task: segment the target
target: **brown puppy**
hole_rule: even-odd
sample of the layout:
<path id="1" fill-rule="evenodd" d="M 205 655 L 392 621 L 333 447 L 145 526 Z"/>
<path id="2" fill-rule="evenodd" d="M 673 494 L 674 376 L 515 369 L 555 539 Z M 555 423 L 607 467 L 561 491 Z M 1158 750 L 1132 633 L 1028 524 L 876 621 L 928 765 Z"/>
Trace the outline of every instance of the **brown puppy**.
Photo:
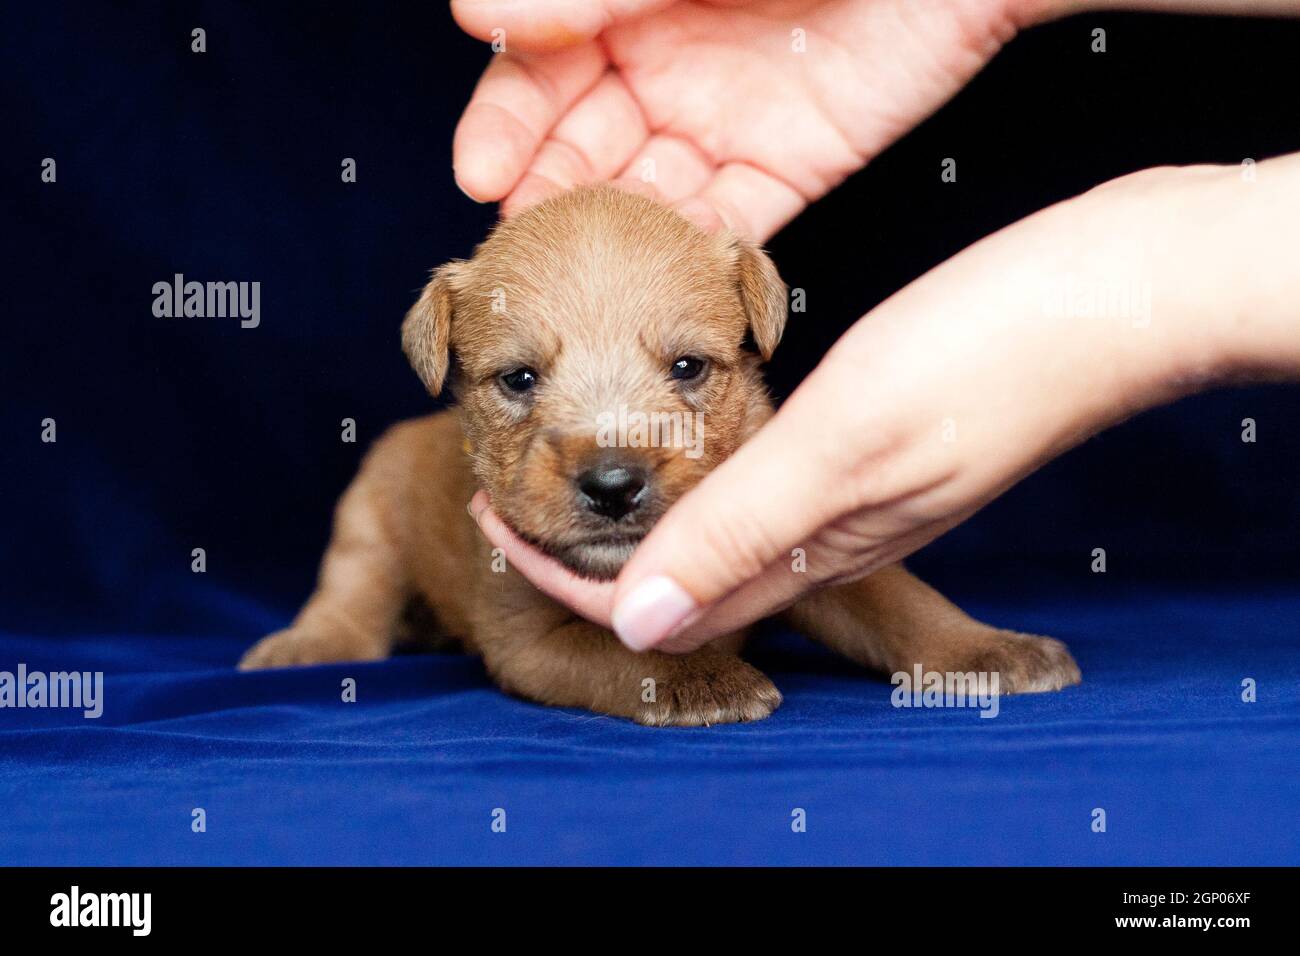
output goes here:
<path id="1" fill-rule="evenodd" d="M 246 669 L 386 657 L 398 642 L 422 637 L 408 612 L 414 599 L 433 611 L 429 633 L 456 639 L 482 656 L 491 675 L 505 690 L 551 705 L 585 708 L 654 725 L 699 725 L 764 718 L 782 699 L 769 679 L 737 656 L 746 635 L 738 633 L 688 655 L 633 654 L 612 635 L 546 598 L 489 549 L 465 508 L 477 486 L 489 491 L 495 509 L 518 533 L 581 574 L 614 577 L 636 544 L 674 500 L 731 453 L 773 413 L 758 370 L 782 337 L 787 291 L 766 254 L 736 237 L 708 235 L 656 202 L 608 187 L 572 190 L 498 226 L 471 259 L 438 269 L 402 325 L 403 349 L 431 393 L 437 395 L 449 378 L 460 407 L 396 426 L 377 442 L 339 505 L 316 591 L 290 627 L 257 643 L 240 663 Z M 887 672 L 997 672 L 1002 693 L 1054 690 L 1079 682 L 1079 670 L 1061 642 L 996 629 L 977 622 L 897 565 L 861 581 L 817 591 L 785 613 L 789 623 L 862 665 Z"/>

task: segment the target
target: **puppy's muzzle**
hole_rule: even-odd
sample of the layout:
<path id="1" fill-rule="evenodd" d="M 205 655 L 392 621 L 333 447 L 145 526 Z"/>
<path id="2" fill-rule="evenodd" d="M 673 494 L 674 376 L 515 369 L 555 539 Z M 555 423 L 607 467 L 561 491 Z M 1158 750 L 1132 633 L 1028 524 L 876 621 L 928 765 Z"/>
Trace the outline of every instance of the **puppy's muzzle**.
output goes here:
<path id="1" fill-rule="evenodd" d="M 635 512 L 646 500 L 648 488 L 648 474 L 642 466 L 624 459 L 609 458 L 584 471 L 575 478 L 580 500 L 587 510 L 615 522 Z"/>

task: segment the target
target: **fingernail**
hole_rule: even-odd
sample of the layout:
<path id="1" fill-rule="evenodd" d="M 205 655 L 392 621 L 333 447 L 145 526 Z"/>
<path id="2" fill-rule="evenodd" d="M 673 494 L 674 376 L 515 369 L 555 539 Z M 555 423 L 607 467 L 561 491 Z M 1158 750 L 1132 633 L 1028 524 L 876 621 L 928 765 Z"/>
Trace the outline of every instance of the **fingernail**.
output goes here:
<path id="1" fill-rule="evenodd" d="M 481 500 L 478 493 L 476 493 L 466 505 L 466 510 L 470 517 L 474 520 L 475 524 L 481 528 L 480 521 L 482 513 L 486 510 L 489 504 L 485 496 Z M 477 501 L 479 507 L 475 507 Z"/>
<path id="2" fill-rule="evenodd" d="M 691 197 L 678 203 L 674 208 L 679 214 L 701 229 L 707 232 L 716 232 L 720 230 L 723 224 L 719 215 L 715 209 L 706 202 L 695 197 Z"/>
<path id="3" fill-rule="evenodd" d="M 644 650 L 658 643 L 676 630 L 689 615 L 696 610 L 695 600 L 679 585 L 667 576 L 653 576 L 639 583 L 626 598 L 621 601 L 612 613 L 612 622 L 616 634 L 625 645 L 635 651 Z"/>

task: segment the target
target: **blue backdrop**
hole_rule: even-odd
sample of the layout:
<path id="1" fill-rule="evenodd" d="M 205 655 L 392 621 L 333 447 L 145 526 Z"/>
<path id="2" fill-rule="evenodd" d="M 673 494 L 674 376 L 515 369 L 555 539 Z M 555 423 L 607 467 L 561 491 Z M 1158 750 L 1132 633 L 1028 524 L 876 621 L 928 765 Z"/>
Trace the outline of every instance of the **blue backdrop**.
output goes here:
<path id="1" fill-rule="evenodd" d="M 895 711 L 887 684 L 835 661 L 791 635 L 769 634 L 755 654 L 786 695 L 785 707 L 760 725 L 664 732 L 508 699 L 493 690 L 476 659 L 430 656 L 363 665 L 237 676 L 232 664 L 257 637 L 284 624 L 310 589 L 334 504 L 368 443 L 390 423 L 431 407 L 397 347 L 397 324 L 431 266 L 468 253 L 495 217 L 457 192 L 449 173 L 451 129 L 488 55 L 436 5 L 59 4 L 10 9 L 1 38 L 7 315 L 1 326 L 0 668 L 105 671 L 105 716 L 91 721 L 66 711 L 0 709 L 0 863 L 456 862 L 1293 863 L 1300 859 L 1300 488 L 1300 388 L 1282 386 L 1217 392 L 1142 416 L 1072 451 L 920 555 L 912 566 L 982 616 L 1067 639 L 1084 669 L 1085 685 L 1058 695 L 1006 700 L 996 721 L 965 711 Z M 775 392 L 786 395 L 848 323 L 903 284 L 989 231 L 1110 177 L 1157 163 L 1230 162 L 1300 149 L 1300 114 L 1292 66 L 1300 25 L 1276 22 L 1116 16 L 1077 18 L 1023 35 L 952 103 L 769 244 L 783 275 L 808 296 L 770 371 Z M 155 318 L 152 286 L 174 276 L 261 282 L 261 321 Z M 961 157 L 959 183 L 942 184 L 936 172 L 943 157 Z M 1108 53 L 1089 53 L 1089 32 L 1107 27 Z M 358 679 L 358 703 L 339 702 L 343 677 Z M 359 442 L 340 442 L 341 419 L 356 420 Z M 192 28 L 207 30 L 207 53 L 190 52 Z M 1107 549 L 1107 574 L 1089 571 L 1095 547 Z M 807 810 L 808 832 L 791 832 L 792 809 Z M 490 832 L 493 809 L 507 810 L 507 833 Z M 357 183 L 341 182 L 342 159 L 356 159 Z M 191 833 L 191 812 L 206 809 L 207 833 Z M 191 572 L 192 548 L 206 550 L 207 572 Z M 1091 831 L 1093 809 L 1107 810 L 1107 833 Z M 1257 421 L 1257 442 L 1240 440 L 1246 417 Z M 1241 700 L 1244 679 L 1258 682 L 1258 701 Z M 42 182 L 43 159 L 57 162 L 57 181 Z M 54 419 L 58 441 L 42 442 L 43 420 Z"/>

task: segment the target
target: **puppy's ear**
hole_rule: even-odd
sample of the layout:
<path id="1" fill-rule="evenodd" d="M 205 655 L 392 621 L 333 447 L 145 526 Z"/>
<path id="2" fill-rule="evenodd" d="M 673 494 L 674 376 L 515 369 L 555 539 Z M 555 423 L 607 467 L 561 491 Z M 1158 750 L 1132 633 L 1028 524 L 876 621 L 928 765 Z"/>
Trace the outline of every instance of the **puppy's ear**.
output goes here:
<path id="1" fill-rule="evenodd" d="M 782 336 L 787 317 L 787 288 L 767 254 L 759 247 L 746 239 L 730 235 L 730 241 L 736 253 L 737 278 L 740 295 L 748 317 L 751 335 L 764 361 L 770 359 Z"/>
<path id="2" fill-rule="evenodd" d="M 409 362 L 431 395 L 437 396 L 444 384 L 449 364 L 450 338 L 454 290 L 466 264 L 460 261 L 453 261 L 433 271 L 430 280 L 406 315 L 401 328 L 402 348 Z"/>

